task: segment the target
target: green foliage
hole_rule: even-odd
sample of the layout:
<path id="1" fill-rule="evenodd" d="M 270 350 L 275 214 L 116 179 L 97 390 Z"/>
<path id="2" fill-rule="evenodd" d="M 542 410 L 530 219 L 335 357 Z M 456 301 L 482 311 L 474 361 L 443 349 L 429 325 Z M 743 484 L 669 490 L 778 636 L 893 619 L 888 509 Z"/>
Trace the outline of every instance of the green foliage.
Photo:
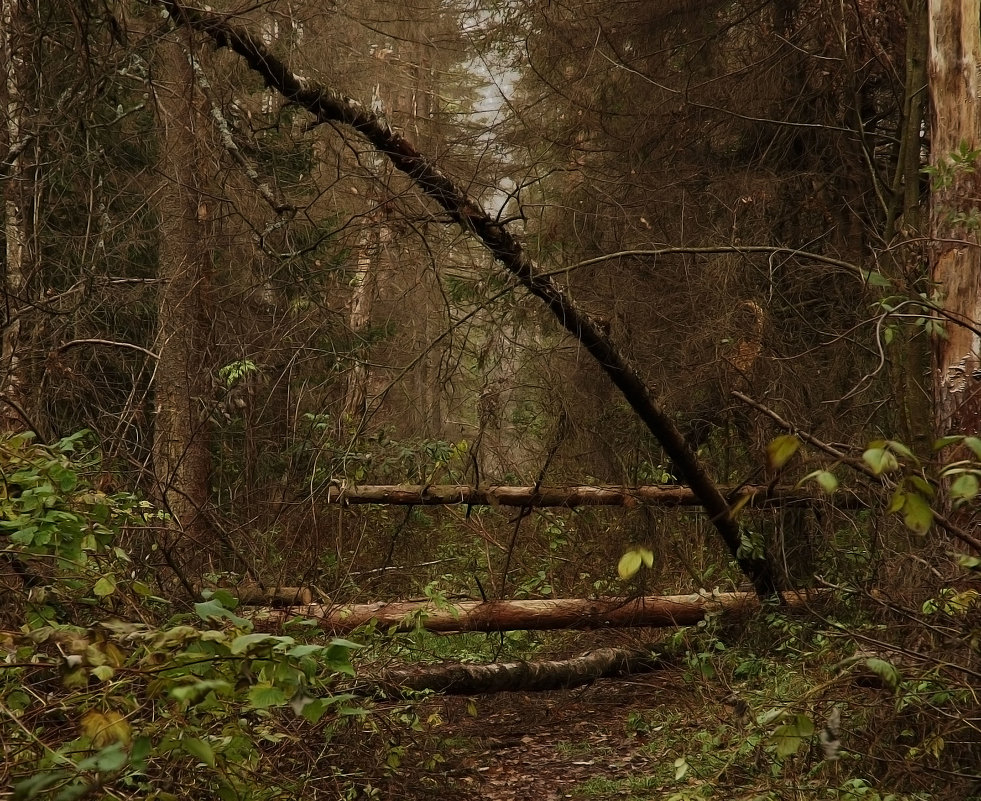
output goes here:
<path id="1" fill-rule="evenodd" d="M 241 380 L 259 372 L 259 368 L 252 360 L 239 360 L 219 368 L 218 375 L 219 380 L 226 388 L 230 389 Z"/>
<path id="2" fill-rule="evenodd" d="M 938 161 L 935 165 L 929 165 L 921 168 L 922 172 L 930 176 L 932 186 L 935 191 L 940 191 L 950 188 L 959 175 L 970 174 L 975 172 L 976 163 L 981 156 L 981 150 L 971 147 L 967 141 L 962 141 L 957 149 Z"/>
<path id="3" fill-rule="evenodd" d="M 642 547 L 636 547 L 626 551 L 619 560 L 617 571 L 621 579 L 627 580 L 633 577 L 640 569 L 642 565 L 651 568 L 654 562 L 654 554 L 650 549 Z"/>
<path id="4" fill-rule="evenodd" d="M 350 654 L 361 646 L 345 638 L 322 641 L 308 625 L 296 625 L 284 635 L 256 631 L 252 622 L 238 614 L 236 601 L 224 590 L 209 596 L 190 611 L 175 614 L 162 599 L 155 598 L 118 541 L 124 528 L 144 525 L 156 515 L 150 506 L 127 494 L 105 495 L 90 485 L 100 465 L 95 450 L 78 452 L 87 435 L 83 432 L 49 446 L 37 445 L 25 434 L 0 441 L 4 556 L 20 565 L 25 585 L 21 605 L 3 610 L 16 629 L 1 639 L 7 658 L 0 676 L 0 719 L 15 799 L 72 799 L 98 793 L 100 797 L 169 799 L 178 797 L 256 799 L 299 797 L 303 778 L 282 768 L 295 757 L 285 750 L 296 736 L 319 738 L 324 756 L 336 762 L 329 744 L 348 720 L 362 721 L 371 710 L 337 685 L 355 674 Z M 385 750 L 394 769 L 401 747 L 394 742 Z"/>

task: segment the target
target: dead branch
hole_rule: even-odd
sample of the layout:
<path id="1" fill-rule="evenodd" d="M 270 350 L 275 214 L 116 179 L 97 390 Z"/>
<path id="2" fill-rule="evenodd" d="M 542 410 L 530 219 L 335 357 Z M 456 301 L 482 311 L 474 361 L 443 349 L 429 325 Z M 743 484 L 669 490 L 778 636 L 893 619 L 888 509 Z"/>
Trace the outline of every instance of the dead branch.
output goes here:
<path id="1" fill-rule="evenodd" d="M 777 595 L 780 580 L 769 561 L 740 553 L 741 535 L 738 523 L 731 517 L 727 501 L 668 412 L 661 408 L 639 373 L 614 344 L 600 323 L 573 301 L 552 278 L 533 261 L 507 227 L 492 218 L 477 201 L 385 121 L 362 104 L 327 85 L 317 83 L 295 74 L 254 34 L 230 23 L 223 14 L 191 8 L 175 0 L 157 0 L 178 23 L 208 34 L 219 47 L 227 47 L 239 54 L 267 85 L 280 93 L 284 98 L 308 110 L 320 123 L 342 123 L 354 129 L 448 213 L 450 219 L 472 234 L 528 290 L 545 304 L 560 324 L 574 336 L 593 357 L 659 442 L 699 499 L 729 551 L 761 597 Z"/>

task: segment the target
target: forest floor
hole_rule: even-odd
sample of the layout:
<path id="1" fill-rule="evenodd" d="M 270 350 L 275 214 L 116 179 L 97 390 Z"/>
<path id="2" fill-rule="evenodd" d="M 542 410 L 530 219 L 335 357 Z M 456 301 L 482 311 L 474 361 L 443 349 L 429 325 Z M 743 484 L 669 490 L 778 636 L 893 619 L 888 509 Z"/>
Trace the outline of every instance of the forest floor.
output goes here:
<path id="1" fill-rule="evenodd" d="M 453 781 L 454 797 L 508 801 L 553 801 L 557 799 L 661 799 L 693 786 L 690 779 L 677 781 L 675 760 L 683 757 L 696 732 L 714 728 L 724 721 L 706 719 L 706 714 L 730 714 L 724 703 L 707 704 L 703 694 L 687 684 L 682 671 L 677 667 L 621 679 L 603 679 L 583 688 L 545 693 L 504 693 L 473 698 L 445 698 L 432 703 L 440 717 L 445 776 Z"/>

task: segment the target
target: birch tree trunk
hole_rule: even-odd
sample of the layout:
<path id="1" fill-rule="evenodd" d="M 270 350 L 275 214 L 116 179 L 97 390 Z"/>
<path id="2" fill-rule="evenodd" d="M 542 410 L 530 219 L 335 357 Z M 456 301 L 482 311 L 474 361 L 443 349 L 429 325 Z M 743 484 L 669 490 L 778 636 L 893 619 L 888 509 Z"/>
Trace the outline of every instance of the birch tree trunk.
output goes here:
<path id="1" fill-rule="evenodd" d="M 976 152 L 981 146 L 981 35 L 977 0 L 929 0 L 929 55 L 928 76 L 932 107 L 931 132 L 931 164 L 933 171 L 931 219 L 933 250 L 931 257 L 932 278 L 941 291 L 948 319 L 942 336 L 935 337 L 935 419 L 938 436 L 952 432 L 976 434 L 981 430 L 981 339 L 977 333 L 981 314 L 981 250 L 978 246 L 979 212 L 981 205 L 981 173 L 978 169 Z"/>
<path id="2" fill-rule="evenodd" d="M 209 405 L 209 301 L 214 243 L 213 203 L 205 192 L 207 163 L 204 137 L 208 126 L 184 44 L 171 39 L 160 42 L 156 63 L 156 102 L 162 136 L 159 169 L 163 181 L 158 192 L 159 236 L 159 274 L 163 287 L 159 298 L 157 348 L 159 359 L 155 380 L 154 465 L 159 497 L 172 516 L 175 530 L 192 539 L 200 555 L 207 555 L 215 543 L 204 512 L 208 501 L 211 470 Z"/>

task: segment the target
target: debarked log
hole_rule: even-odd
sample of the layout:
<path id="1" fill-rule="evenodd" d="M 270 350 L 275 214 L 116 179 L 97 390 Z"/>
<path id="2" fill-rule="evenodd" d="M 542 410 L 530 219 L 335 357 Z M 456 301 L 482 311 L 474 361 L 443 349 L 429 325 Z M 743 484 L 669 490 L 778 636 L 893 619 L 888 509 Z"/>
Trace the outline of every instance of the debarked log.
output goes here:
<path id="1" fill-rule="evenodd" d="M 258 610 L 251 616 L 260 628 L 274 627 L 298 616 L 313 619 L 324 629 L 335 632 L 345 632 L 373 622 L 380 628 L 404 632 L 420 629 L 437 632 L 453 632 L 617 628 L 622 627 L 667 627 L 697 623 L 711 613 L 738 614 L 759 610 L 761 603 L 754 592 L 725 593 L 627 598 L 475 601 L 454 603 L 434 603 L 430 601 L 361 604 L 342 606 L 315 604 L 294 606 L 286 610 L 268 609 Z M 784 591 L 782 608 L 802 606 L 827 594 L 827 590 Z"/>
<path id="2" fill-rule="evenodd" d="M 501 486 L 476 487 L 465 485 L 358 485 L 347 487 L 330 486 L 325 502 L 336 504 L 439 505 L 464 504 L 475 506 L 541 507 L 634 506 L 643 504 L 664 507 L 699 506 L 700 502 L 693 490 L 685 486 L 670 485 L 622 486 L 569 486 L 563 487 Z M 764 506 L 809 505 L 821 502 L 827 502 L 827 498 L 792 487 L 746 486 L 735 491 L 722 487 L 723 491 L 733 492 L 738 500 L 749 495 L 751 505 Z M 852 496 L 843 496 L 845 505 L 853 505 Z M 836 505 L 842 499 L 834 498 Z"/>
<path id="3" fill-rule="evenodd" d="M 476 694 L 512 691 L 541 691 L 565 689 L 582 686 L 599 679 L 653 671 L 664 664 L 663 658 L 656 650 L 644 649 L 602 648 L 577 657 L 563 660 L 499 663 L 480 665 L 455 663 L 401 670 L 389 669 L 374 677 L 367 677 L 367 684 L 361 683 L 354 689 L 360 694 L 373 694 L 388 697 L 401 697 L 408 693 L 427 690 L 447 694 Z"/>

